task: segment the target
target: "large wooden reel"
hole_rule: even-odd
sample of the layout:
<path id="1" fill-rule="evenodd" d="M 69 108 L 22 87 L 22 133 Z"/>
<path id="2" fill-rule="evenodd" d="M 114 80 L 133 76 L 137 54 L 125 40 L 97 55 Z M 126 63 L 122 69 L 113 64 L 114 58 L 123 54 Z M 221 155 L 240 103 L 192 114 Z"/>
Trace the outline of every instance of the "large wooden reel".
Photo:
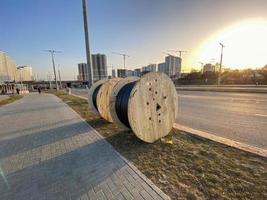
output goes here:
<path id="1" fill-rule="evenodd" d="M 116 99 L 119 92 L 122 88 L 124 86 L 129 83 L 139 80 L 141 78 L 132 76 L 131 77 L 127 77 L 118 81 L 116 85 L 113 88 L 110 98 L 110 104 L 109 109 L 110 107 L 110 113 L 114 123 L 115 123 L 120 127 L 126 129 L 130 129 L 122 123 L 118 117 L 115 106 L 116 102 L 117 99 Z"/>
<path id="2" fill-rule="evenodd" d="M 97 101 L 96 99 L 98 111 L 102 118 L 103 118 L 109 122 L 113 122 L 112 115 L 111 117 L 110 110 L 110 98 L 113 88 L 121 79 L 122 78 L 113 78 L 115 79 L 110 79 L 104 83 L 103 84 L 99 90 L 99 91 L 97 95 Z"/>
<path id="3" fill-rule="evenodd" d="M 100 90 L 99 86 L 100 87 L 107 81 L 109 80 L 107 79 L 103 79 L 96 82 L 96 83 L 92 85 L 93 86 L 89 89 L 88 96 L 88 103 L 90 110 L 92 110 L 95 114 L 99 115 L 99 113 L 96 103 L 96 98 L 94 101 L 95 96 L 97 95 L 96 92 L 99 93 L 99 88 Z"/>
<path id="4" fill-rule="evenodd" d="M 145 75 L 136 83 L 131 92 L 128 103 L 128 117 L 129 123 L 133 131 L 137 137 L 146 142 L 151 143 L 162 137 L 166 136 L 171 130 L 176 119 L 178 108 L 178 102 L 176 89 L 171 79 L 164 73 L 153 72 Z"/>

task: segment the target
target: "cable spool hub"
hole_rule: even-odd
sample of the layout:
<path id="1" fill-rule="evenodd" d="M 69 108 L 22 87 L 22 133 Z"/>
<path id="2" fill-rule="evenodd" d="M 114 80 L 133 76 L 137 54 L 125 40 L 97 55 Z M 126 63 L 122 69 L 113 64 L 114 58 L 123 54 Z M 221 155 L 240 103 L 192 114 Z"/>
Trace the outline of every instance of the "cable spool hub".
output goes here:
<path id="1" fill-rule="evenodd" d="M 171 79 L 166 74 L 153 72 L 145 75 L 139 79 L 125 80 L 121 80 L 115 88 L 114 86 L 111 108 L 114 121 L 121 125 L 122 123 L 124 127 L 131 128 L 137 137 L 146 142 L 151 143 L 162 137 L 166 136 L 172 128 L 176 118 L 178 106 L 177 93 L 174 85 Z M 115 105 L 114 102 L 114 95 L 115 97 Z"/>
<path id="2" fill-rule="evenodd" d="M 110 99 L 110 111 L 112 118 L 114 122 L 115 123 L 120 127 L 125 129 L 129 129 L 130 127 L 124 124 L 121 119 L 119 115 L 118 117 L 117 111 L 118 109 L 118 105 L 120 105 L 120 102 L 116 101 L 119 100 L 118 95 L 119 92 L 123 92 L 121 90 L 126 84 L 133 83 L 139 80 L 141 78 L 137 77 L 131 76 L 120 80 L 114 87 L 112 91 L 112 93 Z M 126 112 L 127 114 L 127 111 Z M 127 118 L 128 120 L 128 117 Z"/>

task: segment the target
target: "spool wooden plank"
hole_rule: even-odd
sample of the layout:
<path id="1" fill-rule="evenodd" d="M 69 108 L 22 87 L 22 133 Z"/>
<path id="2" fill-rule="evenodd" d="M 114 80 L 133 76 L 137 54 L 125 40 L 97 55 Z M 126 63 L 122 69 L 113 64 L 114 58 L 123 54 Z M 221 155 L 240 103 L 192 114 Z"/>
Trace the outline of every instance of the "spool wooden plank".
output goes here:
<path id="1" fill-rule="evenodd" d="M 98 93 L 97 98 L 97 102 L 98 112 L 100 113 L 101 117 L 108 121 L 109 122 L 113 122 L 113 120 L 110 113 L 110 99 L 113 87 L 117 84 L 116 83 L 120 81 L 122 79 L 120 78 L 115 78 L 107 81 L 102 85 Z"/>
<path id="2" fill-rule="evenodd" d="M 129 128 L 124 125 L 120 120 L 117 115 L 116 110 L 115 103 L 116 105 L 116 99 L 119 92 L 123 86 L 129 83 L 139 80 L 141 78 L 132 76 L 131 77 L 127 77 L 117 82 L 113 88 L 110 98 L 110 107 L 109 105 L 111 117 L 114 123 L 116 123 L 120 128 L 129 129 Z"/>
<path id="3" fill-rule="evenodd" d="M 89 89 L 88 96 L 88 101 L 89 109 L 93 111 L 94 113 L 99 115 L 98 109 L 95 106 L 93 102 L 93 96 L 94 92 L 98 86 L 102 85 L 103 84 L 107 81 L 109 80 L 107 79 L 103 79 L 96 82 L 96 83 L 92 85 L 93 86 Z"/>
<path id="4" fill-rule="evenodd" d="M 175 121 L 178 109 L 178 104 L 177 93 L 174 85 L 171 79 L 165 74 L 156 72 L 152 72 L 145 75 L 136 83 L 132 90 L 129 98 L 128 107 L 128 117 L 130 125 L 133 131 L 137 137 L 146 142 L 152 143 L 160 138 L 165 136 L 169 133 L 172 128 Z"/>

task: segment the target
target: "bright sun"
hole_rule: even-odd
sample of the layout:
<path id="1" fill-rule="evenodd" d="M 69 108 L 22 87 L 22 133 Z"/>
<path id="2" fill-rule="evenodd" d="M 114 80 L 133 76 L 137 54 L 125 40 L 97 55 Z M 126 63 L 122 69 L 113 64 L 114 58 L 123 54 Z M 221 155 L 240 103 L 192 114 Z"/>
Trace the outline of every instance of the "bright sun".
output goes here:
<path id="1" fill-rule="evenodd" d="M 245 68 L 249 67 L 254 68 L 258 68 L 262 67 L 267 64 L 267 21 L 259 20 L 250 20 L 248 21 L 244 21 L 233 25 L 215 34 L 202 44 L 200 46 L 196 53 L 196 56 L 199 61 L 206 63 L 210 62 L 214 58 L 215 62 L 219 61 L 220 53 L 220 48 L 219 43 L 223 43 L 225 45 L 224 54 L 223 65 L 227 67 L 236 68 Z"/>

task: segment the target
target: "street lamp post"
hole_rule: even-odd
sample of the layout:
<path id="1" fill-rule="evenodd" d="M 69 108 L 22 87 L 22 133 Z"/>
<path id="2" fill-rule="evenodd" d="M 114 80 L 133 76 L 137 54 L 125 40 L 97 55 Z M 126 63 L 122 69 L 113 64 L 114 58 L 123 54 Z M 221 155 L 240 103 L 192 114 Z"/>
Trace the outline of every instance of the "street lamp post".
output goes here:
<path id="1" fill-rule="evenodd" d="M 90 42 L 89 35 L 88 24 L 87 7 L 87 0 L 82 0 L 83 15 L 84 23 L 85 40 L 86 48 L 87 63 L 88 73 L 88 86 L 91 87 L 93 82 L 93 78 L 92 61 L 90 49 Z"/>
<path id="2" fill-rule="evenodd" d="M 20 71 L 20 88 L 22 91 L 22 70 L 24 67 L 23 66 L 20 66 L 16 68 Z"/>
<path id="3" fill-rule="evenodd" d="M 222 84 L 221 83 L 221 73 L 222 67 L 223 53 L 223 49 L 225 46 L 221 43 L 220 42 L 221 50 L 220 65 L 218 79 L 218 85 Z"/>

